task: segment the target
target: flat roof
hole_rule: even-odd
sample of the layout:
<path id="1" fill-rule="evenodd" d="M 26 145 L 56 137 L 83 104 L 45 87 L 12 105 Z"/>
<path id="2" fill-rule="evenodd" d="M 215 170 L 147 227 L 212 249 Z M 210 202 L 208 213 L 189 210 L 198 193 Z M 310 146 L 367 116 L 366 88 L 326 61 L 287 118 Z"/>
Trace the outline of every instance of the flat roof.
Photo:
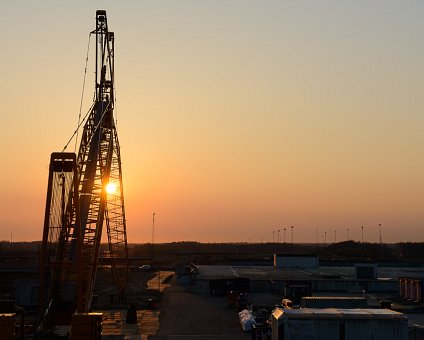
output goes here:
<path id="1" fill-rule="evenodd" d="M 315 268 L 276 268 L 272 265 L 268 266 L 245 266 L 199 265 L 196 279 L 210 280 L 217 279 L 249 278 L 259 280 L 263 279 L 270 280 L 326 280 L 330 279 L 337 280 L 355 280 L 355 270 L 354 266 L 347 267 L 331 266 L 322 266 Z M 424 276 L 424 268 L 420 267 L 377 267 L 377 280 L 383 280 L 390 281 L 397 280 L 402 277 L 413 276 L 417 277 Z"/>
<path id="2" fill-rule="evenodd" d="M 277 308 L 273 313 L 274 317 L 278 318 L 285 317 L 291 319 L 342 319 L 340 318 L 349 319 L 404 319 L 407 317 L 402 313 L 387 309 L 358 308 L 354 309 L 328 308 L 311 308 L 289 309 Z"/>

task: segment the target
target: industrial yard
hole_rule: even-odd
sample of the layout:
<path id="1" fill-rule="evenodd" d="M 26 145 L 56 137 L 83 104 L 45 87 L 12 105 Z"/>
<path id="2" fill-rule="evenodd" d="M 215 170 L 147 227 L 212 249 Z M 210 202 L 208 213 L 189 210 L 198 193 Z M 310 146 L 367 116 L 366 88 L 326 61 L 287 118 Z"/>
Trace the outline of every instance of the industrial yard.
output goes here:
<path id="1" fill-rule="evenodd" d="M 294 308 L 358 308 L 363 310 L 359 316 L 369 315 L 366 308 L 383 310 L 387 307 L 406 316 L 408 320 L 408 339 L 423 339 L 424 309 L 420 289 L 414 290 L 424 270 L 421 265 L 386 266 L 376 263 L 365 263 L 365 269 L 373 269 L 359 274 L 369 278 L 358 278 L 358 265 L 331 266 L 325 260 L 321 266 L 315 255 L 288 254 L 282 257 L 291 261 L 301 258 L 304 264 L 311 266 L 315 263 L 315 267 L 295 268 L 278 268 L 274 266 L 271 254 L 263 253 L 258 257 L 267 260 L 257 261 L 258 256 L 243 252 L 239 252 L 239 262 L 232 258 L 225 263 L 220 252 L 205 254 L 206 264 L 196 264 L 189 260 L 199 259 L 197 253 L 189 256 L 187 252 L 175 253 L 171 244 L 169 253 L 164 251 L 166 245 L 160 245 L 162 252 L 157 252 L 157 266 L 147 271 L 142 265 L 149 262 L 148 253 L 149 246 L 130 245 L 130 266 L 127 293 L 124 299 L 120 298 L 113 281 L 108 265 L 100 265 L 97 273 L 91 312 L 102 313 L 102 338 L 107 339 L 179 339 L 200 337 L 204 339 L 250 339 L 252 330 L 244 331 L 238 313 L 244 308 L 252 311 L 267 310 L 269 321 L 275 307 L 282 304 L 282 298 L 292 299 Z M 24 308 L 24 338 L 34 337 L 37 304 L 38 278 L 37 243 L 19 244 L 4 243 L 0 255 L 1 281 L 3 308 L 6 301 L 14 301 L 15 305 Z M 230 298 L 229 290 L 248 293 L 243 305 L 236 295 Z M 136 321 L 128 322 L 128 308 L 132 304 L 136 309 Z M 332 310 L 330 314 L 333 318 L 343 318 Z M 16 318 L 16 335 L 19 335 L 19 322 Z M 221 265 L 212 265 L 214 261 Z"/>
<path id="2" fill-rule="evenodd" d="M 94 3 L 6 5 L 3 12 L 4 51 L 2 58 L 4 121 L 2 151 L 4 155 L 0 253 L 0 339 L 47 339 L 238 340 L 424 340 L 424 245 L 422 241 L 421 132 L 421 70 L 422 4 L 387 3 L 383 11 L 379 3 L 341 3 L 253 2 L 104 2 L 105 8 L 96 8 Z"/>

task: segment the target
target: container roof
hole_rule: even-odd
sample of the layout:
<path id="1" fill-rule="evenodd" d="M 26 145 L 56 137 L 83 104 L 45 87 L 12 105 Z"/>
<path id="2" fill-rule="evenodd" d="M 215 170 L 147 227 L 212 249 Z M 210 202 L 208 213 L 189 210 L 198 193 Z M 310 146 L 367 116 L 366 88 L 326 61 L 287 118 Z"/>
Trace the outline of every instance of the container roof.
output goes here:
<path id="1" fill-rule="evenodd" d="M 310 308 L 290 309 L 276 308 L 273 312 L 274 319 L 284 317 L 290 319 L 343 319 L 341 318 L 350 319 L 403 319 L 407 317 L 402 313 L 387 309 L 378 309 L 362 308 L 352 309 L 330 308 Z"/>

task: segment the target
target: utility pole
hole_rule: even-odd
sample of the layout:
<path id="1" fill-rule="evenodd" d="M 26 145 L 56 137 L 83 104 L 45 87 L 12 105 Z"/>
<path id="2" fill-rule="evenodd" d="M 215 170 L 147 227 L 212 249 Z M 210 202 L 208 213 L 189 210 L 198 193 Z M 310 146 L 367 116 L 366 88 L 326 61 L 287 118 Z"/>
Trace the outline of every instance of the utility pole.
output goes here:
<path id="1" fill-rule="evenodd" d="M 380 246 L 382 244 L 382 240 L 381 227 L 381 222 L 379 225 L 379 236 Z"/>
<path id="2" fill-rule="evenodd" d="M 286 243 L 286 228 L 283 229 L 284 239 L 284 243 Z"/>
<path id="3" fill-rule="evenodd" d="M 349 228 L 347 228 L 346 231 L 347 238 L 346 241 L 349 241 Z"/>
<path id="4" fill-rule="evenodd" d="M 338 242 L 336 240 L 336 230 L 334 230 L 334 243 Z"/>
<path id="5" fill-rule="evenodd" d="M 275 243 L 275 230 L 272 231 L 273 235 L 273 239 L 272 237 L 273 243 Z"/>
<path id="6" fill-rule="evenodd" d="M 327 232 L 325 230 L 324 235 L 324 246 L 326 246 L 326 236 Z"/>
<path id="7" fill-rule="evenodd" d="M 278 229 L 278 243 L 280 243 L 280 229 Z"/>
<path id="8" fill-rule="evenodd" d="M 363 225 L 361 226 L 362 232 L 362 244 L 364 241 L 364 226 Z"/>

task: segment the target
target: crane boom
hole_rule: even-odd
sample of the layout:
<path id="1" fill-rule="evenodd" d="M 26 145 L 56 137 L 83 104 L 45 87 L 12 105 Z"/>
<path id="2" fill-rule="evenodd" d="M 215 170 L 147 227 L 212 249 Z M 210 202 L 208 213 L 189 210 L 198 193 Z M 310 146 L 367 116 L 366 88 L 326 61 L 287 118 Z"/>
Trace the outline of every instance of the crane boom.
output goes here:
<path id="1" fill-rule="evenodd" d="M 40 262 L 40 286 L 43 292 L 40 302 L 40 311 L 43 315 L 40 326 L 45 329 L 59 322 L 48 316 L 58 309 L 65 310 L 62 305 L 67 301 L 67 307 L 64 319 L 68 322 L 73 312 L 85 312 L 90 309 L 95 281 L 103 227 L 106 223 L 112 274 L 120 295 L 125 295 L 128 271 L 128 256 L 120 148 L 115 122 L 113 117 L 114 101 L 114 33 L 108 30 L 106 12 L 99 9 L 96 13 L 96 29 L 90 33 L 96 35 L 95 90 L 95 98 L 83 129 L 78 155 L 67 153 L 54 153 L 51 160 L 42 247 Z M 49 250 L 54 243 L 54 265 L 50 264 Z M 117 190 L 109 192 L 105 189 L 109 183 Z M 72 168 L 72 176 L 62 175 Z M 62 216 L 53 220 L 49 216 Z M 52 204 L 60 200 L 62 205 Z M 49 236 L 54 235 L 53 230 L 58 235 L 53 238 Z M 67 292 L 65 300 L 63 292 Z"/>

